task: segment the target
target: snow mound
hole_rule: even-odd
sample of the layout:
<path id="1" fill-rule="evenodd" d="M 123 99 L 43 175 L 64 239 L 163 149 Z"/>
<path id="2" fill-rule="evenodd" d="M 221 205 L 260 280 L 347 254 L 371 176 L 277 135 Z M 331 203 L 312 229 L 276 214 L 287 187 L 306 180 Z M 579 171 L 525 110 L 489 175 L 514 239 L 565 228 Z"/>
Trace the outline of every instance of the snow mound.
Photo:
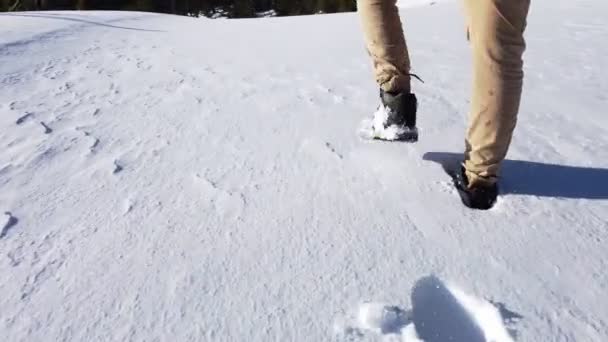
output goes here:
<path id="1" fill-rule="evenodd" d="M 359 308 L 358 319 L 361 328 L 382 333 L 392 333 L 400 331 L 407 321 L 408 319 L 405 312 L 394 306 L 390 306 L 380 303 L 365 303 Z"/>

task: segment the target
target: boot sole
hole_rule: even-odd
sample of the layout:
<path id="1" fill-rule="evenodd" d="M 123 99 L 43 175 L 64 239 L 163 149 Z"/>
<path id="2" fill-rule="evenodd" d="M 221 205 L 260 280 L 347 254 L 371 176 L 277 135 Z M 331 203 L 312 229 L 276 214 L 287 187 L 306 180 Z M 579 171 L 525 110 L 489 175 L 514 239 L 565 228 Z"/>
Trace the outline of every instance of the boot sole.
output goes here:
<path id="1" fill-rule="evenodd" d="M 418 141 L 419 139 L 419 135 L 417 130 L 414 131 L 408 131 L 404 133 L 401 134 L 394 139 L 387 139 L 380 137 L 375 136 L 374 135 L 373 140 L 385 141 L 394 142 L 401 142 L 414 143 Z"/>

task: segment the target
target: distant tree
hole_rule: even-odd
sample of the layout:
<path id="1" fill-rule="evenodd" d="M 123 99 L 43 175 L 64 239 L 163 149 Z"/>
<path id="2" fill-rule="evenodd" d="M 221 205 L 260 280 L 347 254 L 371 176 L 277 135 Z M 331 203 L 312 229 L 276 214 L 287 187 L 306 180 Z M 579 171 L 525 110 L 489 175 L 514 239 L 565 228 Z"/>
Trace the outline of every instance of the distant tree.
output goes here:
<path id="1" fill-rule="evenodd" d="M 10 6 L 11 5 L 10 0 L 0 0 L 0 11 L 8 11 L 8 10 Z"/>
<path id="2" fill-rule="evenodd" d="M 151 0 L 136 0 L 136 8 L 134 9 L 141 11 L 152 11 L 153 9 L 153 5 Z"/>
<path id="3" fill-rule="evenodd" d="M 343 12 L 356 10 L 356 1 L 352 0 L 338 0 L 338 11 Z"/>
<path id="4" fill-rule="evenodd" d="M 287 0 L 273 0 L 272 3 L 272 7 L 278 14 L 279 15 L 288 15 L 289 11 L 289 1 Z"/>
<path id="5" fill-rule="evenodd" d="M 0 11 L 17 11 L 59 9 L 65 10 L 69 9 L 90 10 L 133 10 L 182 14 L 211 16 L 215 15 L 233 17 L 254 17 L 257 12 L 273 10 L 280 16 L 310 14 L 321 12 L 328 13 L 339 11 L 350 11 L 356 9 L 356 0 L 0 0 Z"/>
<path id="6" fill-rule="evenodd" d="M 255 8 L 252 0 L 236 0 L 234 1 L 232 17 L 243 18 L 247 18 L 254 17 L 255 15 Z"/>
<path id="7" fill-rule="evenodd" d="M 21 1 L 19 0 L 13 0 L 15 1 L 8 0 L 4 0 L 3 3 L 6 11 L 15 11 L 20 9 L 22 5 Z"/>

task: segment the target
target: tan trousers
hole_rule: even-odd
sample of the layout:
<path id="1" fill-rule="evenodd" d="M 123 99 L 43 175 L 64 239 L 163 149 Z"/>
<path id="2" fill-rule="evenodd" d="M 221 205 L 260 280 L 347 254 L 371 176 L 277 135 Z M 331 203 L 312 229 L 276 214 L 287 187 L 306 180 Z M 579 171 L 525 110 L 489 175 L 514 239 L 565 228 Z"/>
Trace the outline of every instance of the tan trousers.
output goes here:
<path id="1" fill-rule="evenodd" d="M 473 87 L 466 143 L 464 163 L 470 184 L 495 182 L 498 176 L 500 164 L 506 156 L 516 123 L 521 95 L 523 76 L 523 63 L 522 58 L 525 48 L 524 33 L 530 0 L 464 0 L 467 16 L 468 34 L 472 49 L 473 61 Z M 358 0 L 358 10 L 360 14 L 367 47 L 373 62 L 376 81 L 383 90 L 393 92 L 410 91 L 410 61 L 397 6 L 395 0 Z"/>

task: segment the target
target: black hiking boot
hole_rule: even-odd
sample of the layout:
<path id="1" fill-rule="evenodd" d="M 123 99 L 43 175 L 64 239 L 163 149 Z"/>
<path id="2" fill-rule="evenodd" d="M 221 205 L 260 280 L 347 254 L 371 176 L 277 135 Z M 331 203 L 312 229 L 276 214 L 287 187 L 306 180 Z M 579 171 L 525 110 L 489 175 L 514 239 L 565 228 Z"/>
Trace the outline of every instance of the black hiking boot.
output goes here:
<path id="1" fill-rule="evenodd" d="M 380 96 L 382 104 L 374 115 L 373 124 L 373 137 L 376 139 L 393 141 L 391 140 L 414 142 L 418 141 L 418 131 L 416 127 L 417 99 L 415 95 L 411 93 L 391 93 L 380 90 Z"/>
<path id="2" fill-rule="evenodd" d="M 459 170 L 455 171 L 452 175 L 454 182 L 456 188 L 464 205 L 472 209 L 488 210 L 492 208 L 496 202 L 498 193 L 498 187 L 496 183 L 486 185 L 484 184 L 480 184 L 469 187 L 469 183 L 464 167 L 461 166 Z"/>

